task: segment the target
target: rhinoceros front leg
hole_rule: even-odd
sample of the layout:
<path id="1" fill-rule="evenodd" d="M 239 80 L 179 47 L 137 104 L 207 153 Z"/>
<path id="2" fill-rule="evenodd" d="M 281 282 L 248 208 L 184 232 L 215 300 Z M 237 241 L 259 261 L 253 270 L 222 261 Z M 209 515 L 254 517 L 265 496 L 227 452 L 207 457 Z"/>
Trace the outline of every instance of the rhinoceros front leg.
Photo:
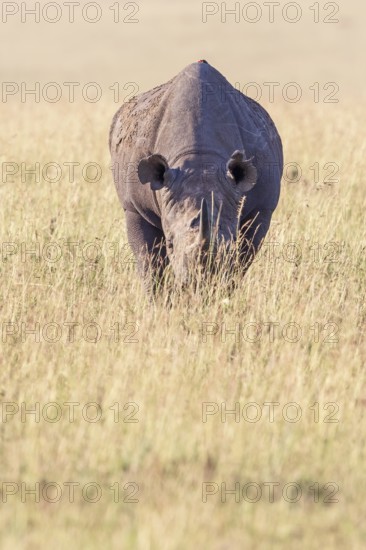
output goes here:
<path id="1" fill-rule="evenodd" d="M 245 270 L 246 271 L 251 264 L 255 256 L 259 250 L 268 231 L 272 215 L 272 210 L 252 210 L 242 221 L 240 227 L 240 261 Z"/>
<path id="2" fill-rule="evenodd" d="M 149 223 L 141 216 L 137 213 L 125 211 L 127 228 L 127 233 L 129 242 L 137 261 L 137 265 L 140 275 L 143 279 L 146 290 L 149 295 L 153 294 L 157 289 L 165 268 L 168 263 L 165 244 L 165 238 L 163 232 Z"/>

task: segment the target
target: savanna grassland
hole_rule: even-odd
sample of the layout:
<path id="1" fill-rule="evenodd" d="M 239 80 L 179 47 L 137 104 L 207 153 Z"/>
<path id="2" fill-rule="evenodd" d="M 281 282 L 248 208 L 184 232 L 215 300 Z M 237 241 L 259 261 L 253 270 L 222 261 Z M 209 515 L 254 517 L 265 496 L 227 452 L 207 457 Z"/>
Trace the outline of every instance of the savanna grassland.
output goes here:
<path id="1" fill-rule="evenodd" d="M 338 103 L 313 102 L 305 98 L 294 105 L 286 101 L 264 102 L 281 133 L 288 168 L 283 178 L 281 198 L 261 253 L 244 278 L 238 275 L 234 292 L 228 295 L 224 287 L 171 293 L 166 288 L 152 305 L 145 296 L 127 241 L 123 212 L 114 189 L 108 147 L 109 122 L 117 107 L 113 100 L 94 103 L 60 101 L 54 104 L 13 101 L 1 104 L 0 159 L 3 171 L 0 189 L 2 242 L 0 319 L 2 333 L 0 383 L 1 407 L 1 467 L 0 528 L 3 548 L 121 548 L 125 549 L 241 548 L 364 548 L 366 536 L 364 517 L 366 444 L 365 341 L 366 292 L 365 273 L 365 113 L 362 105 L 346 92 Z M 160 81 L 151 69 L 142 80 L 146 90 Z M 31 166 L 40 163 L 40 177 L 25 172 L 20 163 Z M 81 170 L 91 161 L 100 167 L 100 172 Z M 313 75 L 307 66 L 307 83 L 316 81 L 319 71 Z M 52 165 L 44 178 L 42 171 L 48 163 L 58 163 L 62 172 Z M 193 59 L 175 69 L 169 59 L 170 77 Z M 234 61 L 229 61 L 228 72 L 235 73 Z M 70 177 L 69 163 L 77 163 Z"/>

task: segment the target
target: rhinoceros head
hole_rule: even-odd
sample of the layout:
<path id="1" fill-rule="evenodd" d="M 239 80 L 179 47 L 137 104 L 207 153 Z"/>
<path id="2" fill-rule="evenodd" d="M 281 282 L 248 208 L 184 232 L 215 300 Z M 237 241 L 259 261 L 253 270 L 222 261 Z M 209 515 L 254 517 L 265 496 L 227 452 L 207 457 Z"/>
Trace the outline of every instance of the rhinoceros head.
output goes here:
<path id="1" fill-rule="evenodd" d="M 167 251 L 176 279 L 181 283 L 186 283 L 193 269 L 199 266 L 207 265 L 207 257 L 214 257 L 218 246 L 223 243 L 228 244 L 236 239 L 239 224 L 238 219 L 245 195 L 255 186 L 257 178 L 257 171 L 251 159 L 247 159 L 244 151 L 236 150 L 227 160 L 218 162 L 210 155 L 189 155 L 177 166 L 171 168 L 163 155 L 155 154 L 141 160 L 138 167 L 138 176 L 142 184 L 150 183 L 151 189 L 160 194 L 161 215 L 162 225 L 166 240 Z"/>

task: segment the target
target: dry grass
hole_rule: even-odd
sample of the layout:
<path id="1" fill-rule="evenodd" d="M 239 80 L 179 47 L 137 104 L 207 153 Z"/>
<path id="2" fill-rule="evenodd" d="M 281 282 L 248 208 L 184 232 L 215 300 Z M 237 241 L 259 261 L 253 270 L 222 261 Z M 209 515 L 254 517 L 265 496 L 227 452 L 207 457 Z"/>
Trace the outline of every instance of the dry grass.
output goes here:
<path id="1" fill-rule="evenodd" d="M 350 108 L 327 109 L 319 106 L 303 106 L 301 127 L 289 108 L 271 108 L 282 133 L 287 162 L 296 160 L 304 171 L 299 183 L 283 182 L 282 197 L 267 238 L 280 258 L 274 262 L 268 245 L 229 299 L 218 290 L 205 301 L 194 291 L 174 296 L 171 308 L 164 293 L 153 307 L 147 303 L 126 245 L 124 221 L 108 169 L 106 106 L 95 109 L 92 120 L 79 106 L 78 117 L 68 105 L 41 107 L 14 113 L 9 106 L 2 110 L 3 132 L 2 161 L 29 162 L 99 162 L 104 172 L 98 184 L 85 182 L 78 171 L 74 184 L 65 175 L 57 184 L 37 183 L 30 176 L 24 183 L 18 174 L 1 185 L 3 241 L 16 243 L 19 252 L 2 258 L 1 316 L 3 332 L 8 321 L 14 323 L 15 336 L 4 334 L 0 388 L 3 402 L 41 403 L 40 423 L 29 415 L 24 423 L 19 412 L 1 424 L 2 482 L 31 483 L 55 481 L 65 489 L 60 504 L 51 504 L 28 495 L 26 504 L 21 502 L 21 490 L 2 504 L 1 525 L 4 547 L 55 547 L 182 548 L 196 545 L 214 548 L 296 547 L 307 548 L 360 548 L 364 534 L 362 504 L 364 484 L 365 439 L 364 358 L 365 277 L 362 174 L 365 167 L 360 131 L 362 115 Z M 227 483 L 279 482 L 281 486 L 272 504 L 265 489 L 259 503 L 235 502 L 233 494 L 222 504 L 219 493 L 202 502 L 202 482 Z M 203 402 L 225 403 L 228 409 L 254 401 L 262 407 L 263 416 L 257 423 L 235 422 L 232 414 L 222 424 L 219 413 L 202 422 Z M 76 489 L 75 503 L 70 503 L 63 482 L 97 483 L 104 489 L 100 502 L 86 503 Z M 338 162 L 340 183 L 315 185 L 310 167 L 315 163 Z M 58 263 L 21 256 L 21 243 L 39 247 L 42 255 L 48 242 L 57 243 L 63 252 Z M 118 481 L 139 483 L 138 504 L 115 503 L 109 486 Z M 330 482 L 339 485 L 338 503 L 315 502 L 308 486 L 317 482 L 321 487 Z M 302 483 L 303 497 L 294 505 L 280 497 L 284 483 Z M 95 424 L 84 420 L 80 408 L 90 401 L 101 404 L 103 419 Z M 50 423 L 42 418 L 43 405 L 57 401 L 64 414 L 58 423 Z M 292 401 L 302 407 L 302 419 L 295 424 L 282 419 L 282 408 Z M 50 322 L 59 323 L 61 335 L 58 343 L 46 342 L 42 330 Z M 94 263 L 81 255 L 86 243 L 97 243 L 103 255 Z M 287 323 L 297 323 L 302 337 L 294 344 L 281 335 Z M 124 403 L 138 403 L 137 423 L 125 423 Z M 83 339 L 81 327 L 97 322 L 102 332 L 101 340 L 92 344 L 93 329 Z M 21 340 L 21 323 L 28 328 L 40 323 L 40 343 L 30 334 Z M 68 421 L 66 402 L 79 402 L 74 423 Z M 326 403 L 337 403 L 336 424 L 323 421 L 334 408 L 322 409 Z M 296 243 L 303 256 L 292 263 L 289 243 Z M 75 330 L 75 342 L 68 342 L 67 322 L 80 323 Z M 265 402 L 280 403 L 271 424 Z M 250 321 L 263 331 L 254 343 L 254 329 L 243 332 Z M 22 117 L 22 140 L 14 129 L 14 117 Z M 121 404 L 120 422 L 114 423 L 113 403 Z M 314 422 L 313 402 L 320 403 L 320 423 Z M 74 259 L 68 251 L 67 242 L 77 242 Z M 279 323 L 272 339 L 266 323 Z M 122 253 L 117 257 L 110 243 L 117 243 Z M 111 328 L 117 321 L 121 330 L 118 338 Z M 239 337 L 221 330 L 233 330 L 239 324 Z M 317 343 L 313 327 L 318 322 L 320 331 Z M 203 336 L 216 329 L 216 335 Z"/>
<path id="2" fill-rule="evenodd" d="M 103 87 L 103 100 L 98 103 L 21 103 L 19 95 L 0 105 L 0 163 L 60 164 L 63 169 L 60 181 L 51 183 L 18 173 L 0 181 L 2 242 L 0 320 L 2 330 L 0 452 L 1 548 L 121 548 L 126 549 L 241 548 L 363 548 L 365 539 L 364 515 L 365 477 L 365 288 L 365 113 L 358 101 L 365 87 L 360 72 L 364 53 L 363 4 L 358 0 L 342 5 L 340 25 L 309 24 L 309 3 L 303 6 L 304 18 L 298 25 L 270 24 L 201 23 L 201 3 L 161 1 L 152 5 L 140 1 L 140 25 L 108 25 L 108 13 L 99 25 L 33 25 L 13 21 L 2 26 L 0 44 L 8 53 L 1 60 L 2 81 L 37 82 L 98 81 Z M 264 249 L 230 297 L 220 287 L 203 295 L 189 288 L 184 294 L 163 292 L 153 307 L 147 302 L 127 244 L 124 219 L 109 170 L 108 135 L 110 121 L 117 107 L 107 86 L 119 81 L 123 98 L 132 90 L 123 85 L 135 81 L 140 92 L 166 81 L 189 63 L 204 57 L 234 84 L 298 81 L 304 92 L 301 102 L 291 105 L 276 95 L 275 103 L 266 105 L 282 136 L 286 161 L 300 164 L 300 175 L 290 166 Z M 261 500 L 254 504 L 229 494 L 225 504 L 219 492 L 202 500 L 204 482 L 243 487 L 248 482 L 258 483 L 263 491 Z M 340 84 L 339 104 L 311 103 L 313 82 L 323 87 L 328 81 Z M 23 491 L 38 482 L 42 491 L 53 481 L 64 490 L 60 502 L 54 504 Z M 86 181 L 80 168 L 90 161 L 100 164 L 103 174 L 97 182 Z M 285 484 L 299 483 L 303 494 L 297 503 L 286 502 L 281 493 Z M 98 503 L 87 502 L 80 490 L 93 481 L 104 491 Z M 101 407 L 102 419 L 94 424 L 83 417 L 96 411 L 82 408 L 93 401 Z M 220 406 L 233 410 L 236 402 L 244 414 L 237 423 L 231 414 L 221 423 Z M 39 403 L 41 417 L 21 416 L 22 402 L 30 409 Z M 122 502 L 135 487 L 125 483 L 138 483 L 138 503 Z M 262 418 L 250 423 L 256 409 L 244 407 L 253 402 L 261 406 Z M 295 410 L 286 404 L 297 403 L 303 413 L 299 422 L 291 423 Z M 44 406 L 57 402 L 63 415 L 58 422 L 50 422 L 57 409 Z M 337 502 L 327 503 L 332 487 L 328 483 L 338 484 Z M 66 162 L 77 162 L 74 181 L 70 182 Z M 327 185 L 333 163 L 338 164 L 337 181 Z M 74 503 L 70 500 L 66 482 L 76 482 Z M 203 421 L 204 402 L 217 412 Z M 74 422 L 69 422 L 69 402 L 77 403 Z M 268 483 L 276 483 L 274 503 L 269 502 Z M 109 487 L 118 482 L 121 489 L 118 503 Z M 40 259 L 24 254 L 24 247 L 40 251 Z M 274 421 L 270 423 L 268 402 L 276 403 Z M 315 502 L 311 486 L 319 483 L 319 502 Z M 77 323 L 73 342 L 66 323 Z M 24 333 L 39 324 L 40 337 Z M 315 162 L 320 164 L 319 182 L 314 179 Z M 319 403 L 319 422 L 314 421 L 314 404 Z M 16 494 L 6 496 L 5 488 L 19 488 Z M 100 340 L 92 343 L 96 327 L 101 331 Z M 61 252 L 55 263 L 46 257 Z"/>

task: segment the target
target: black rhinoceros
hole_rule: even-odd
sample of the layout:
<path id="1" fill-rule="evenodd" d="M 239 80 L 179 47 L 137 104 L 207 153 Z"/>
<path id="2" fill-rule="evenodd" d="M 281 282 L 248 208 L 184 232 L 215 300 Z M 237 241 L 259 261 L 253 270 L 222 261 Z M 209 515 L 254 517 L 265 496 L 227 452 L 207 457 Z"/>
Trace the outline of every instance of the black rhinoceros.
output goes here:
<path id="1" fill-rule="evenodd" d="M 267 112 L 256 102 L 235 89 L 219 72 L 204 60 L 190 65 L 168 82 L 136 97 L 123 105 L 114 116 L 110 132 L 110 149 L 116 189 L 125 212 L 129 242 L 137 259 L 139 270 L 150 290 L 154 279 L 154 269 L 160 269 L 170 262 L 177 280 L 183 284 L 187 281 L 192 263 L 197 265 L 202 257 L 202 250 L 217 250 L 217 243 L 240 243 L 244 271 L 260 246 L 268 230 L 273 212 L 278 202 L 283 165 L 283 156 L 281 140 L 274 124 Z"/>

